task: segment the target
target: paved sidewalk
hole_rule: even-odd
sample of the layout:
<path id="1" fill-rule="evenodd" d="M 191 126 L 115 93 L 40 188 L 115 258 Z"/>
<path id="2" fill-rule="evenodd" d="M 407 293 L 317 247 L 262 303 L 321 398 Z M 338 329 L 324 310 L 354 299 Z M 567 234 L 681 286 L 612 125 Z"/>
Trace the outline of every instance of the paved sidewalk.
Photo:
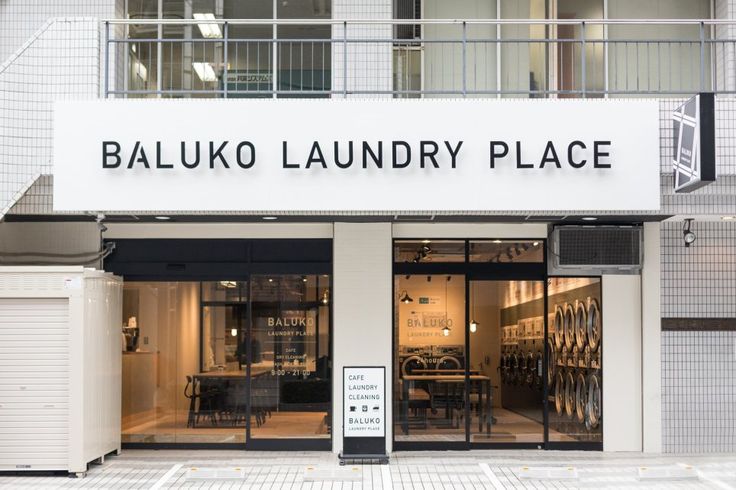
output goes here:
<path id="1" fill-rule="evenodd" d="M 330 453 L 310 452 L 246 452 L 242 451 L 126 450 L 119 456 L 109 457 L 103 465 L 92 465 L 86 477 L 78 479 L 61 476 L 0 476 L 0 489 L 27 489 L 87 488 L 104 489 L 144 489 L 191 488 L 272 490 L 285 489 L 343 490 L 392 489 L 401 490 L 535 488 L 591 488 L 728 489 L 736 490 L 736 455 L 644 455 L 637 453 L 510 451 L 428 452 L 400 452 L 392 455 L 390 465 L 351 465 L 341 470 L 336 456 Z M 699 476 L 697 480 L 644 481 L 637 478 L 640 465 L 650 468 L 674 467 L 679 464 L 693 465 Z M 247 476 L 242 481 L 187 481 L 187 470 L 192 467 L 202 469 L 219 467 L 242 468 Z M 522 467 L 532 468 L 554 467 L 559 468 L 575 467 L 578 473 L 578 480 L 521 479 Z M 305 470 L 309 467 L 321 474 L 311 477 L 316 481 L 305 481 Z M 329 472 L 336 469 L 345 473 L 329 479 Z"/>

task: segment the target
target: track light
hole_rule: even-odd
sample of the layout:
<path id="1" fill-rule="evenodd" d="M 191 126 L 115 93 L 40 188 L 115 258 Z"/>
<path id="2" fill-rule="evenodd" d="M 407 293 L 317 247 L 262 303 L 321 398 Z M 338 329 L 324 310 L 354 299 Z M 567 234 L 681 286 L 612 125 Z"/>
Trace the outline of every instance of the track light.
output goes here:
<path id="1" fill-rule="evenodd" d="M 693 219 L 685 219 L 685 224 L 683 228 L 683 238 L 685 247 L 690 247 L 690 245 L 694 243 L 697 237 L 695 233 L 691 230 L 691 226 Z"/>
<path id="2" fill-rule="evenodd" d="M 470 322 L 469 329 L 471 333 L 475 333 L 479 324 L 477 321 L 473 320 Z"/>
<path id="3" fill-rule="evenodd" d="M 232 328 L 231 331 L 231 336 L 236 337 L 237 335 L 237 330 L 236 328 Z"/>
<path id="4" fill-rule="evenodd" d="M 399 301 L 405 304 L 407 304 L 413 302 L 413 299 L 409 296 L 407 291 L 403 290 L 400 294 L 400 296 Z"/>
<path id="5" fill-rule="evenodd" d="M 447 337 L 448 336 L 450 335 L 450 328 L 446 325 L 442 330 L 443 336 Z"/>

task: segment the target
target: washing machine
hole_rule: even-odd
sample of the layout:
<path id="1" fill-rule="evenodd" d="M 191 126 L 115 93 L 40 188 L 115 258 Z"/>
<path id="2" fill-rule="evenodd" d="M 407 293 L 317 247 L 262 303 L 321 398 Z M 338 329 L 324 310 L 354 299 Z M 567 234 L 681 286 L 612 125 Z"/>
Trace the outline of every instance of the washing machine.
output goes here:
<path id="1" fill-rule="evenodd" d="M 412 371 L 416 369 L 430 369 L 429 360 L 432 356 L 432 350 L 430 346 L 402 346 L 399 350 L 399 361 L 400 371 L 403 376 L 412 374 Z"/>
<path id="2" fill-rule="evenodd" d="M 464 369 L 464 346 L 460 345 L 442 345 L 440 346 L 432 346 L 432 358 L 436 365 L 432 366 L 436 369 Z"/>

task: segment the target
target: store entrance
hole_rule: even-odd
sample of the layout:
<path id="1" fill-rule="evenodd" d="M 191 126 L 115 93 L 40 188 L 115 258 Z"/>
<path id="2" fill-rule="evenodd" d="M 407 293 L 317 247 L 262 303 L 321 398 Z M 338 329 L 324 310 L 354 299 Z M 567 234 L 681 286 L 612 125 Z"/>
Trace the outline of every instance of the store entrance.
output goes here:
<path id="1" fill-rule="evenodd" d="M 394 449 L 545 448 L 602 449 L 601 413 L 600 278 L 583 277 L 547 277 L 543 240 L 488 241 L 408 240 L 394 243 L 395 339 L 394 382 Z"/>
<path id="2" fill-rule="evenodd" d="M 251 449 L 330 450 L 332 433 L 331 398 L 331 242 L 320 241 L 164 240 L 157 244 L 144 240 L 118 240 L 116 252 L 105 265 L 125 278 L 123 293 L 122 344 L 122 443 L 128 447 L 230 447 Z M 175 250 L 179 262 L 157 262 L 148 258 L 168 257 Z"/>

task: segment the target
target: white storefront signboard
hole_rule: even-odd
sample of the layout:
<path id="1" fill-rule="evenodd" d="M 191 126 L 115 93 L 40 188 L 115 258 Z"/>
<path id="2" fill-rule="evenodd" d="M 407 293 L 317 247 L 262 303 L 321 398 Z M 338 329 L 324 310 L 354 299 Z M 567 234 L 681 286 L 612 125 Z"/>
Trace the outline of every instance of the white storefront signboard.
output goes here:
<path id="1" fill-rule="evenodd" d="M 55 108 L 54 143 L 54 209 L 61 211 L 576 211 L 659 210 L 659 105 L 653 100 L 224 100 L 204 100 L 123 100 L 58 102 Z"/>
<path id="2" fill-rule="evenodd" d="M 385 367 L 345 367 L 343 383 L 344 400 L 343 427 L 343 437 L 347 438 L 358 437 L 362 438 L 369 437 L 385 437 Z"/>

